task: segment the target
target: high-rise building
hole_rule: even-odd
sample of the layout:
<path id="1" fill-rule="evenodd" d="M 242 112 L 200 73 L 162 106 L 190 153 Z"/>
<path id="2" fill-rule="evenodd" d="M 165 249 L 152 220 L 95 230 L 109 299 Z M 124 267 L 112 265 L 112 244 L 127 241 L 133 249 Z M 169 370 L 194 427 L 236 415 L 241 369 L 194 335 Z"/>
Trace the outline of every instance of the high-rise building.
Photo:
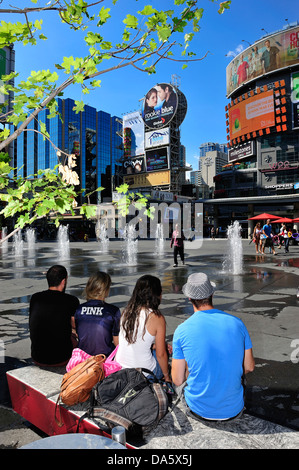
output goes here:
<path id="1" fill-rule="evenodd" d="M 218 150 L 213 150 L 211 151 L 207 151 L 204 156 L 200 158 L 201 161 L 200 164 L 201 171 L 200 169 L 202 183 L 207 184 L 210 188 L 214 186 L 214 179 L 215 175 L 221 171 L 223 166 L 227 164 L 228 160 L 228 154 Z"/>
<path id="2" fill-rule="evenodd" d="M 114 177 L 117 173 L 118 162 L 123 154 L 121 133 L 122 129 L 122 120 L 103 111 L 98 111 L 93 107 L 86 105 L 83 112 L 77 114 L 74 110 L 75 102 L 71 99 L 57 99 L 58 111 L 61 116 L 57 116 L 47 120 L 48 110 L 41 110 L 38 119 L 46 124 L 46 128 L 50 136 L 51 141 L 45 139 L 38 133 L 32 131 L 37 130 L 38 123 L 34 120 L 30 123 L 25 131 L 15 140 L 14 153 L 14 163 L 22 176 L 31 176 L 41 169 L 53 168 L 59 163 L 65 163 L 63 154 L 58 160 L 57 148 L 68 154 L 75 154 L 77 166 L 74 170 L 78 173 L 80 184 L 80 189 L 85 189 L 86 195 L 98 187 L 104 187 L 103 191 L 92 194 L 87 202 L 95 204 L 111 197 L 114 183 Z M 84 194 L 79 202 L 85 201 Z"/>
<path id="3" fill-rule="evenodd" d="M 266 35 L 256 41 L 237 56 L 228 64 L 226 73 L 227 97 L 229 101 L 225 109 L 228 151 L 228 165 L 215 176 L 215 184 L 214 199 L 206 204 L 205 210 L 209 210 L 217 225 L 223 226 L 237 219 L 243 221 L 243 228 L 252 233 L 254 221 L 249 219 L 256 214 L 266 212 L 280 217 L 297 218 L 299 214 L 299 92 L 299 63 L 298 50 L 299 22 L 294 22 L 283 27 L 282 29 Z"/>
<path id="4" fill-rule="evenodd" d="M 202 144 L 199 146 L 200 153 L 200 157 L 204 157 L 205 156 L 207 152 L 216 151 L 220 151 L 227 154 L 228 152 L 227 146 L 226 144 L 222 144 L 211 142 L 207 142 Z"/>

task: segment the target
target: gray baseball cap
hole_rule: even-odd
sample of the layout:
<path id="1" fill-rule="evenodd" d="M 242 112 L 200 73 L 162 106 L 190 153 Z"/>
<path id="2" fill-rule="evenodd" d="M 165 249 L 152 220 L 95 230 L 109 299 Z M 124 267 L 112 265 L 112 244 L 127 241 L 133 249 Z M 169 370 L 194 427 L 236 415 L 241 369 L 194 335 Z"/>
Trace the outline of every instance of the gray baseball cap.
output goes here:
<path id="1" fill-rule="evenodd" d="M 189 276 L 186 284 L 182 288 L 183 293 L 189 298 L 193 299 L 200 300 L 208 298 L 215 292 L 216 288 L 215 283 L 211 283 L 208 277 L 205 273 L 194 273 Z"/>

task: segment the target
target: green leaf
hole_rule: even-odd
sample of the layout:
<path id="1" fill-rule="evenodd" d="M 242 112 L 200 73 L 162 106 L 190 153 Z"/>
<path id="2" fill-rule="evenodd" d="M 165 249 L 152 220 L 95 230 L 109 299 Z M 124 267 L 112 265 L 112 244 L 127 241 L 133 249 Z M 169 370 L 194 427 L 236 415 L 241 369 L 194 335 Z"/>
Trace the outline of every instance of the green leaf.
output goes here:
<path id="1" fill-rule="evenodd" d="M 88 219 L 95 216 L 96 214 L 97 208 L 96 206 L 82 205 L 80 209 L 80 214 L 85 215 Z"/>
<path id="2" fill-rule="evenodd" d="M 152 5 L 147 5 L 147 7 L 146 5 L 142 11 L 138 11 L 139 14 L 144 15 L 148 15 L 146 16 L 153 14 L 157 12 L 158 11 L 151 6 Z"/>
<path id="3" fill-rule="evenodd" d="M 123 183 L 125 184 L 120 185 L 120 186 L 115 188 L 118 193 L 125 194 L 128 192 L 129 186 L 130 185 Z"/>
<path id="4" fill-rule="evenodd" d="M 84 102 L 82 101 L 75 100 L 75 106 L 73 108 L 73 112 L 74 110 L 76 114 L 77 114 L 84 111 Z"/>
<path id="5" fill-rule="evenodd" d="M 134 16 L 130 14 L 129 13 L 123 21 L 124 25 L 125 23 L 127 27 L 133 29 L 137 29 L 138 25 L 138 19 Z"/>
<path id="6" fill-rule="evenodd" d="M 225 10 L 225 9 L 229 9 L 230 8 L 231 0 L 227 1 L 225 1 L 221 3 L 220 2 L 220 7 L 218 11 L 219 14 L 223 14 Z"/>
<path id="7" fill-rule="evenodd" d="M 106 10 L 103 6 L 98 15 L 98 16 L 100 19 L 99 23 L 98 21 L 98 26 L 100 26 L 107 22 L 108 18 L 112 17 L 111 16 L 109 12 L 110 12 L 110 8 L 106 8 Z"/>

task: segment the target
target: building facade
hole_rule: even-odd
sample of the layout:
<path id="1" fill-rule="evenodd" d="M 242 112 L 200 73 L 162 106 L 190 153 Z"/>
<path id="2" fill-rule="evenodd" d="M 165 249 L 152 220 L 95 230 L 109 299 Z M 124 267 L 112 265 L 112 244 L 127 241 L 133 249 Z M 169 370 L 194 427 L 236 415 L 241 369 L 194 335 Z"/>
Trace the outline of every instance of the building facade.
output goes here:
<path id="1" fill-rule="evenodd" d="M 200 170 L 202 183 L 206 184 L 211 190 L 213 194 L 215 183 L 214 178 L 217 173 L 222 170 L 223 166 L 225 166 L 228 162 L 228 154 L 219 150 L 213 150 L 211 151 L 207 151 L 204 156 L 200 158 L 201 162 L 200 163 Z"/>
<path id="2" fill-rule="evenodd" d="M 51 142 L 36 132 L 38 124 L 34 119 L 25 131 L 15 140 L 14 151 L 14 163 L 22 176 L 29 177 L 41 169 L 53 168 L 59 163 L 64 163 L 64 157 L 57 157 L 57 148 L 68 154 L 75 154 L 77 166 L 73 169 L 78 173 L 80 183 L 79 189 L 85 189 L 84 195 L 79 197 L 79 203 L 88 202 L 92 204 L 111 199 L 114 186 L 118 183 L 115 179 L 123 152 L 121 132 L 122 128 L 122 120 L 103 111 L 98 111 L 93 107 L 86 105 L 83 112 L 76 114 L 74 110 L 75 102 L 71 99 L 62 99 L 58 98 L 57 102 L 59 115 L 47 120 L 48 110 L 42 110 L 39 115 L 39 120 L 46 123 L 46 128 L 50 136 Z M 104 187 L 103 191 L 92 194 L 87 201 L 85 195 L 99 187 Z"/>
<path id="3" fill-rule="evenodd" d="M 227 69 L 227 96 L 230 101 L 226 107 L 226 116 L 228 149 L 228 164 L 214 176 L 215 189 L 213 205 L 209 206 L 217 225 L 226 225 L 235 219 L 246 219 L 260 212 L 270 212 L 278 216 L 299 217 L 299 56 L 299 27 L 297 23 L 260 39 L 232 60 Z M 249 234 L 252 230 L 253 222 L 249 222 Z"/>
<path id="4" fill-rule="evenodd" d="M 205 142 L 207 143 L 202 143 L 199 147 L 200 153 L 200 157 L 205 157 L 206 153 L 208 152 L 215 151 L 219 151 L 223 153 L 228 153 L 228 149 L 226 144 L 221 144 L 213 142 Z"/>

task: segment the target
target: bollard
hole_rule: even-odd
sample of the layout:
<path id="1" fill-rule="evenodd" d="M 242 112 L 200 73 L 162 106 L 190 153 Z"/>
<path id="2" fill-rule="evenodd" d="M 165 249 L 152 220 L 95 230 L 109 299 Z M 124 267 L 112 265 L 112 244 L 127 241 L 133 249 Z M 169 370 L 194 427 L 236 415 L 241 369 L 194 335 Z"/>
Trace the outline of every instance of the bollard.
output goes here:
<path id="1" fill-rule="evenodd" d="M 122 426 L 117 426 L 112 429 L 112 431 L 111 436 L 113 440 L 125 446 L 126 442 L 126 432 L 124 427 Z"/>

